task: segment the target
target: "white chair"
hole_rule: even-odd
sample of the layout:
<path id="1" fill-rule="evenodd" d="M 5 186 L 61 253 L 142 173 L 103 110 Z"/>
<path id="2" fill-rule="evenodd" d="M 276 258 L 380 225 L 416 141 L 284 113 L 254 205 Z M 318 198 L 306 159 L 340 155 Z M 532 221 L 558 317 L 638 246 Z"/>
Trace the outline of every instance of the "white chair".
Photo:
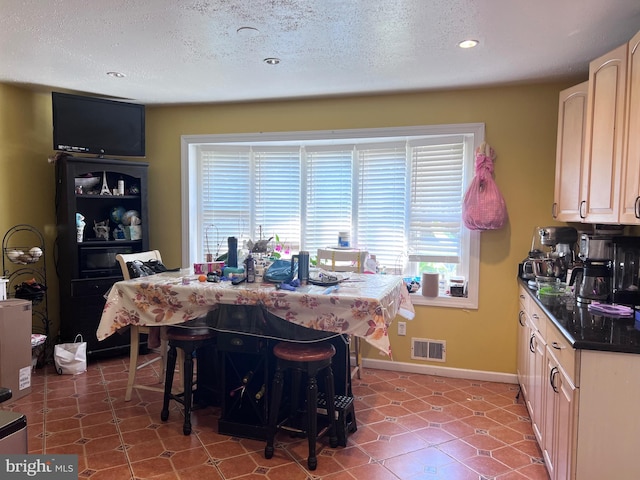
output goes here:
<path id="1" fill-rule="evenodd" d="M 362 273 L 364 270 L 364 265 L 368 255 L 368 251 L 353 249 L 337 249 L 328 248 L 324 249 L 318 249 L 317 254 L 317 266 L 325 270 L 337 272 L 347 272 Z M 360 346 L 360 337 L 349 335 L 354 348 L 355 361 L 355 365 L 351 372 L 351 376 L 357 375 L 357 379 L 361 379 L 361 368 L 362 356 Z"/>
<path id="2" fill-rule="evenodd" d="M 162 362 L 161 372 L 159 376 L 159 383 L 164 382 L 167 362 L 168 342 L 166 336 L 166 327 L 152 327 L 146 326 L 130 325 L 130 346 L 129 375 L 125 395 L 125 401 L 131 401 L 133 388 L 152 391 L 165 392 L 163 387 L 136 383 L 136 375 L 138 370 L 145 367 L 154 362 L 158 361 Z M 152 329 L 159 329 L 160 339 L 160 356 L 138 365 L 140 338 L 141 334 L 151 334 Z M 120 265 L 124 279 L 126 280 L 131 279 L 127 263 L 136 260 L 144 261 L 155 260 L 161 261 L 161 256 L 158 250 L 148 251 L 130 254 L 119 254 L 115 256 Z"/>
<path id="3" fill-rule="evenodd" d="M 328 248 L 324 249 L 318 249 L 317 254 L 317 266 L 328 271 L 343 272 L 349 272 L 362 273 L 364 270 L 364 265 L 368 255 L 367 251 L 352 249 L 337 249 Z"/>

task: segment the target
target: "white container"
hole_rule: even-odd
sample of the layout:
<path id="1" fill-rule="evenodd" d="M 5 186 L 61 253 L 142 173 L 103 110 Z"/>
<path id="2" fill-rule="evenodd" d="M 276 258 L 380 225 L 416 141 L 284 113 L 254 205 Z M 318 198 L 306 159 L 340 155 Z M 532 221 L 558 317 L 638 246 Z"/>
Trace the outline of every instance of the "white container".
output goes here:
<path id="1" fill-rule="evenodd" d="M 343 247 L 350 247 L 350 233 L 345 231 L 341 232 L 338 232 L 338 246 Z"/>

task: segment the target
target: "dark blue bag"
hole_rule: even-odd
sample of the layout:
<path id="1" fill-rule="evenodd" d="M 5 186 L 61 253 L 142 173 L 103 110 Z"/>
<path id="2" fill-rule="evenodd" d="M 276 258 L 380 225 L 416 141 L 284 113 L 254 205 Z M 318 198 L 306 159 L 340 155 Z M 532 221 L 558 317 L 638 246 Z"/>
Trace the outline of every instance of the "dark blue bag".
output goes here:
<path id="1" fill-rule="evenodd" d="M 264 274 L 263 280 L 267 282 L 278 283 L 288 282 L 297 276 L 297 268 L 298 264 L 296 261 L 292 273 L 292 260 L 283 260 L 279 259 L 274 261 L 267 269 Z"/>

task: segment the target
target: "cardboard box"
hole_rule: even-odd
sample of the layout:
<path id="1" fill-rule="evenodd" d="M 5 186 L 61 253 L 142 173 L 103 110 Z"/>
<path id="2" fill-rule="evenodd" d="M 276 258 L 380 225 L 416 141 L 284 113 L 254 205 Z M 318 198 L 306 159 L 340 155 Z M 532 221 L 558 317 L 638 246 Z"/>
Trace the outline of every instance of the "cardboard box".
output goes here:
<path id="1" fill-rule="evenodd" d="M 0 386 L 12 389 L 12 400 L 20 398 L 31 392 L 31 371 L 32 367 L 31 354 L 32 308 L 31 301 L 16 299 L 0 300 Z"/>

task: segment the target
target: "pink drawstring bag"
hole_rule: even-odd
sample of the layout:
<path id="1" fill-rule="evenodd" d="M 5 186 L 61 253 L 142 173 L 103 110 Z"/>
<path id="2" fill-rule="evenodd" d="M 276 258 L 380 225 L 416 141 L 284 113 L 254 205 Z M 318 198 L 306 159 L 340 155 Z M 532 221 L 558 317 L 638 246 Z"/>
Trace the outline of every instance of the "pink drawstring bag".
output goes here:
<path id="1" fill-rule="evenodd" d="M 469 188 L 465 195 L 463 203 L 463 220 L 466 227 L 471 230 L 496 230 L 502 228 L 507 221 L 508 217 L 505 201 L 496 184 L 493 177 L 494 168 L 493 161 L 496 156 L 494 150 L 488 144 L 484 143 L 476 150 L 475 167 L 475 175 Z"/>

